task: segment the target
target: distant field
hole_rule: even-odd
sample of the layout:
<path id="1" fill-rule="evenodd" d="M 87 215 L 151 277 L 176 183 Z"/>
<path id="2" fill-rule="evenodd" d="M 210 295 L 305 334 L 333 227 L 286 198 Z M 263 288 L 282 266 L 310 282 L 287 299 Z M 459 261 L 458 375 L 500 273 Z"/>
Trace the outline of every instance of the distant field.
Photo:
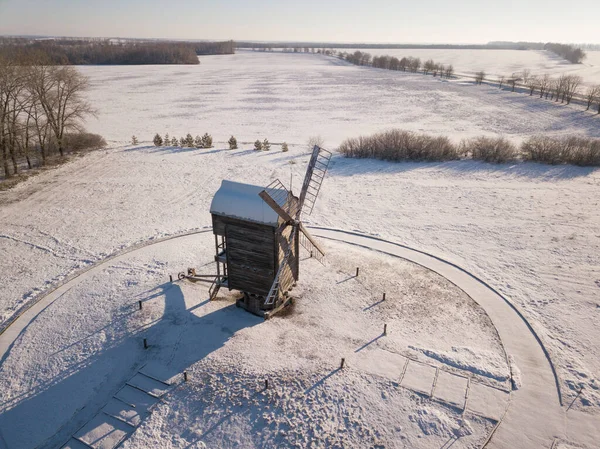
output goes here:
<path id="1" fill-rule="evenodd" d="M 455 140 L 476 135 L 503 135 L 518 143 L 533 134 L 543 133 L 550 135 L 576 134 L 600 138 L 599 118 L 578 105 L 565 106 L 488 86 L 477 86 L 464 80 L 444 80 L 423 75 L 355 66 L 333 57 L 309 54 L 240 51 L 234 55 L 202 57 L 200 66 L 81 66 L 80 70 L 91 78 L 92 88 L 87 97 L 99 111 L 99 118 L 88 121 L 87 128 L 113 142 L 127 143 L 134 133 L 141 141 L 150 142 L 155 133 L 183 136 L 211 133 L 216 142 L 226 142 L 233 133 L 240 141 L 253 142 L 257 139 L 301 145 L 312 135 L 323 135 L 326 147 L 334 148 L 346 138 L 375 132 L 394 127 L 448 136 Z M 496 57 L 504 52 L 485 51 L 481 54 Z M 525 55 L 537 53 L 515 51 L 510 54 Z"/>
<path id="2" fill-rule="evenodd" d="M 466 50 L 450 49 L 446 50 L 414 49 L 366 49 L 339 49 L 343 51 L 352 52 L 357 50 L 370 53 L 372 55 L 388 55 L 400 58 L 406 56 L 420 57 L 422 61 L 430 59 L 440 63 L 453 65 L 457 73 L 471 75 L 482 70 L 492 77 L 507 76 L 525 69 L 530 69 L 533 74 L 544 74 L 557 75 L 563 73 L 576 74 L 582 76 L 585 84 L 600 84 L 600 51 L 587 51 L 587 57 L 582 64 L 572 64 L 550 52 L 544 51 L 494 50 Z"/>

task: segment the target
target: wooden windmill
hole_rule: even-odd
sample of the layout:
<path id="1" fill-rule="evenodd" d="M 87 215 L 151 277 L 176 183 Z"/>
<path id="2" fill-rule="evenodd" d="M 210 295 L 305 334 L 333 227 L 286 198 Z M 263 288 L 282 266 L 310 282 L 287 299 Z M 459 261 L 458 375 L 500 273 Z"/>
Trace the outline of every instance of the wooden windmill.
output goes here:
<path id="1" fill-rule="evenodd" d="M 214 299 L 221 287 L 243 292 L 243 297 L 237 301 L 237 305 L 267 318 L 291 303 L 288 293 L 295 285 L 299 277 L 299 245 L 303 246 L 311 255 L 321 261 L 325 254 L 323 250 L 302 224 L 302 216 L 311 215 L 331 158 L 331 153 L 315 145 L 298 198 L 277 179 L 266 187 L 243 184 L 225 180 L 213 198 L 210 211 L 212 216 L 216 252 L 217 274 L 209 276 L 196 275 L 194 270 L 190 269 L 187 276 L 182 273 L 180 277 L 195 280 L 211 281 L 210 298 Z"/>

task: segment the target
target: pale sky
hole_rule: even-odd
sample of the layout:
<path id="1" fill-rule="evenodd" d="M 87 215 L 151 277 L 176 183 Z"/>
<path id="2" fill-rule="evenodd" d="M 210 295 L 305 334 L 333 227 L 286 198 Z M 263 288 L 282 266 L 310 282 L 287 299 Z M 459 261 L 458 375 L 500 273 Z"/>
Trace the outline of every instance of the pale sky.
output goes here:
<path id="1" fill-rule="evenodd" d="M 48 35 L 57 36 L 251 40 L 389 43 L 484 43 L 495 40 L 550 41 L 568 43 L 599 43 L 598 24 L 600 17 L 600 0 L 520 0 L 489 1 L 483 0 L 373 0 L 369 1 L 347 0 L 305 0 L 299 1 L 277 0 L 223 0 L 219 1 L 185 0 L 0 0 L 0 35 Z"/>

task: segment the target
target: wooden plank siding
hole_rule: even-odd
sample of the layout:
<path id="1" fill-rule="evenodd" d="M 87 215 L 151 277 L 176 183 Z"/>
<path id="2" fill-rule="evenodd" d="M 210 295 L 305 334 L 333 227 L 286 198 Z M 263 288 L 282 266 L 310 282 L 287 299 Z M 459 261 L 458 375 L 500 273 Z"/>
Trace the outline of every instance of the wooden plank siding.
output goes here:
<path id="1" fill-rule="evenodd" d="M 271 287 L 276 271 L 273 243 L 275 236 L 273 227 L 244 222 L 230 222 L 228 218 L 225 222 L 225 232 L 227 248 L 228 282 L 229 288 L 265 296 L 267 295 Z"/>
<path id="2" fill-rule="evenodd" d="M 285 226 L 281 219 L 280 226 L 276 227 L 213 214 L 212 218 L 214 235 L 224 236 L 226 243 L 226 260 L 229 288 L 261 296 L 267 296 L 274 280 L 276 273 L 288 247 L 292 248 L 288 265 L 281 273 L 280 284 L 282 291 L 288 291 L 298 279 L 299 273 L 299 247 L 298 228 L 292 233 L 294 227 L 290 225 Z"/>

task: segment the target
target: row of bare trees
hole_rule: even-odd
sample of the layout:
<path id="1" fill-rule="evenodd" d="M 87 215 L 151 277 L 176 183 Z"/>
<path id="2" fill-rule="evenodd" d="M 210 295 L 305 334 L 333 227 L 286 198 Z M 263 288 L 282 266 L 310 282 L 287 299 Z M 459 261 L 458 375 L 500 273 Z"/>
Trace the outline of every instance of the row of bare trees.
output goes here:
<path id="1" fill-rule="evenodd" d="M 552 77 L 548 74 L 540 75 L 533 75 L 530 70 L 526 69 L 520 74 L 514 74 L 509 77 L 502 77 L 500 80 L 500 88 L 504 82 L 512 86 L 512 91 L 515 91 L 517 85 L 521 85 L 529 91 L 530 97 L 539 94 L 539 98 L 543 98 L 552 101 L 570 104 L 575 97 L 582 97 L 588 105 L 586 110 L 590 110 L 596 103 L 598 107 L 598 114 L 600 114 L 600 85 L 589 86 L 584 90 L 582 86 L 583 80 L 581 76 L 564 74 L 557 77 Z"/>
<path id="2" fill-rule="evenodd" d="M 81 122 L 88 114 L 94 114 L 94 110 L 88 102 L 83 98 L 83 94 L 88 87 L 88 79 L 82 75 L 73 67 L 48 65 L 37 60 L 2 56 L 0 60 L 0 166 L 0 176 L 9 177 L 20 172 L 20 160 L 25 160 L 29 169 L 37 165 L 46 165 L 49 157 L 55 150 L 62 158 L 65 154 L 65 141 L 69 132 L 73 130 L 81 131 Z"/>
<path id="3" fill-rule="evenodd" d="M 408 57 L 399 58 L 387 55 L 371 57 L 370 53 L 362 52 L 357 50 L 353 53 L 348 53 L 342 52 L 338 54 L 339 57 L 356 65 L 369 65 L 375 68 L 391 70 L 407 71 L 415 73 L 422 71 L 423 74 L 451 78 L 454 73 L 454 67 L 451 65 L 445 65 L 434 62 L 431 58 L 423 63 L 420 58 Z"/>

